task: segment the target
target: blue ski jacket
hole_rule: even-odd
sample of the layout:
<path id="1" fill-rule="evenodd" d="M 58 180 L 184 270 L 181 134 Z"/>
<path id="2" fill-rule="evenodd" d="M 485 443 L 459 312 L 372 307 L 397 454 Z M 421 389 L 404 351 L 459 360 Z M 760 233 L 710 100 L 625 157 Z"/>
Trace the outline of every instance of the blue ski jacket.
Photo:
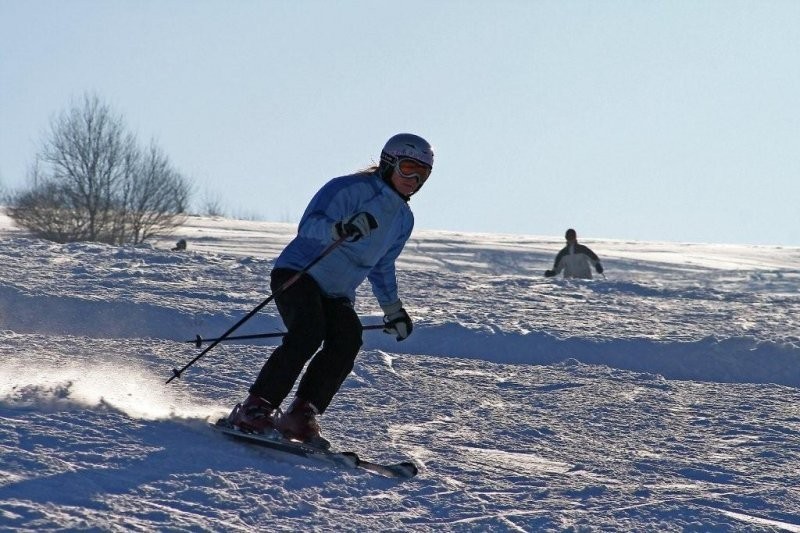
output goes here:
<path id="1" fill-rule="evenodd" d="M 405 200 L 379 177 L 377 171 L 373 173 L 360 173 L 334 178 L 322 187 L 311 200 L 299 223 L 297 236 L 289 243 L 276 260 L 275 267 L 302 270 L 335 240 L 332 227 L 336 222 L 348 219 L 361 212 L 367 212 L 375 217 L 378 227 L 357 241 L 346 240 L 308 271 L 327 297 L 346 297 L 354 303 L 356 288 L 368 277 L 373 293 L 382 307 L 399 301 L 396 275 L 395 262 L 411 234 L 414 224 L 413 213 Z"/>

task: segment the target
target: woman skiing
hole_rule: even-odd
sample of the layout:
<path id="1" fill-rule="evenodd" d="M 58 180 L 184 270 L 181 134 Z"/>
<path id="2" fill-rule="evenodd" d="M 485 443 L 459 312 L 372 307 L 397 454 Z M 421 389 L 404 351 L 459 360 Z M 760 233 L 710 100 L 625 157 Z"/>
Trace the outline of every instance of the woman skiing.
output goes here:
<path id="1" fill-rule="evenodd" d="M 395 262 L 412 232 L 414 221 L 408 202 L 430 176 L 433 164 L 433 149 L 426 140 L 416 135 L 404 133 L 389 138 L 382 151 L 379 165 L 329 181 L 313 197 L 299 223 L 297 235 L 280 254 L 271 273 L 271 287 L 273 294 L 335 241 L 344 238 L 343 242 L 290 285 L 276 294 L 275 301 L 287 331 L 280 346 L 276 348 L 263 366 L 245 401 L 235 407 L 229 417 L 231 424 L 243 431 L 268 434 L 277 431 L 287 438 L 327 448 L 316 416 L 323 414 L 351 370 L 362 343 L 362 325 L 354 309 L 355 291 L 365 279 L 369 279 L 374 294 L 384 313 L 384 331 L 394 334 L 399 342 L 412 332 L 412 322 L 398 295 Z M 290 392 L 309 359 L 309 364 L 299 383 L 295 397 L 286 411 L 280 412 L 279 406 Z"/>

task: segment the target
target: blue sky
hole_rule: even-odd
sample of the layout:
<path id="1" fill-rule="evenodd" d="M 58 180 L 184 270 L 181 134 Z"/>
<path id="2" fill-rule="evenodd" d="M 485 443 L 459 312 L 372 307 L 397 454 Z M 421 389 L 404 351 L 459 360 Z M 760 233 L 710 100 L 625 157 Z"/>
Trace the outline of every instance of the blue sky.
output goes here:
<path id="1" fill-rule="evenodd" d="M 231 216 L 297 222 L 311 196 L 326 180 L 376 162 L 384 141 L 394 133 L 408 131 L 427 137 L 437 150 L 433 176 L 412 203 L 419 229 L 563 236 L 566 227 L 575 227 L 583 241 L 595 238 L 758 244 L 800 245 L 800 2 L 793 1 L 401 1 L 67 1 L 0 1 L 0 184 L 20 188 L 53 116 L 90 91 L 111 105 L 144 144 L 153 138 L 197 188 L 196 203 L 217 199 Z"/>

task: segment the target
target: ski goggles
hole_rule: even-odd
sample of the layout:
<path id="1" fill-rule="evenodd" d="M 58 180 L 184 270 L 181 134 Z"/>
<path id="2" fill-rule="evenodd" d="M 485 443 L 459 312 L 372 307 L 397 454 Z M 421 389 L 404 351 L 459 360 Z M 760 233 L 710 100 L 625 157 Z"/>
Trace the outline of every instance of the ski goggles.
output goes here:
<path id="1" fill-rule="evenodd" d="M 416 179 L 421 184 L 427 180 L 432 170 L 430 166 L 411 158 L 401 158 L 396 162 L 395 167 L 401 177 L 409 179 Z"/>

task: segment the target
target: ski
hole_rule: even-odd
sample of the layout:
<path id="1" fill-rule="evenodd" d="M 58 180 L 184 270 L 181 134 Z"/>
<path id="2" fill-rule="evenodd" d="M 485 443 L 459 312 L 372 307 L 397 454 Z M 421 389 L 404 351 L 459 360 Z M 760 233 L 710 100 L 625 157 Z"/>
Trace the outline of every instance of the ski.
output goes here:
<path id="1" fill-rule="evenodd" d="M 260 446 L 297 456 L 307 458 L 347 469 L 361 469 L 384 477 L 408 479 L 413 477 L 419 472 L 415 464 L 407 461 L 389 464 L 381 464 L 361 459 L 356 453 L 348 451 L 341 452 L 315 447 L 305 443 L 288 440 L 283 437 L 242 432 L 231 425 L 227 418 L 221 418 L 214 424 L 210 424 L 213 429 L 227 436 L 242 442 Z"/>

